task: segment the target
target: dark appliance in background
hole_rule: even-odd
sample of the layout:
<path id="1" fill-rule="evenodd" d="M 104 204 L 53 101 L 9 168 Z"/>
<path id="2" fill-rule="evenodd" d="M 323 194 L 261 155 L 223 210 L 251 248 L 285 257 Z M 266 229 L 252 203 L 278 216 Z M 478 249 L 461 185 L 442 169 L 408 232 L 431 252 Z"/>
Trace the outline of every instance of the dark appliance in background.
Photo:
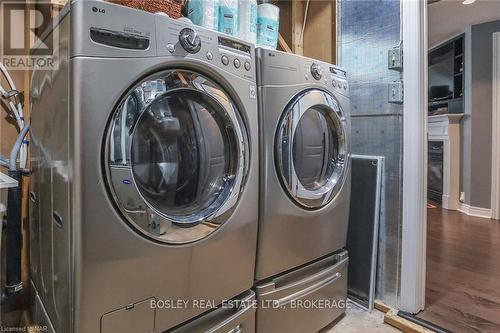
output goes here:
<path id="1" fill-rule="evenodd" d="M 443 187 L 443 141 L 428 141 L 428 183 L 427 188 L 428 192 L 427 199 L 440 204 L 442 203 Z"/>
<path id="2" fill-rule="evenodd" d="M 439 85 L 437 86 L 432 86 L 430 87 L 429 96 L 430 101 L 435 101 L 451 99 L 453 97 L 453 93 L 450 89 L 450 85 Z"/>
<path id="3" fill-rule="evenodd" d="M 428 73 L 429 97 L 428 112 L 429 116 L 450 113 L 463 113 L 464 107 L 463 99 L 464 89 L 464 35 L 460 35 L 430 50 L 428 56 Z"/>

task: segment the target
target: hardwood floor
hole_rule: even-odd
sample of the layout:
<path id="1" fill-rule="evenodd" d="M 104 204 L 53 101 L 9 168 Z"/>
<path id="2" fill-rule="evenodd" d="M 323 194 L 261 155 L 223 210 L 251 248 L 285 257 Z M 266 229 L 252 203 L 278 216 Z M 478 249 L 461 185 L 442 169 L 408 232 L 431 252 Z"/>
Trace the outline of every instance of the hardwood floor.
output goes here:
<path id="1" fill-rule="evenodd" d="M 417 316 L 454 332 L 500 332 L 500 221 L 481 218 L 471 217 L 456 211 L 449 211 L 437 207 L 428 209 L 427 257 L 426 309 Z"/>

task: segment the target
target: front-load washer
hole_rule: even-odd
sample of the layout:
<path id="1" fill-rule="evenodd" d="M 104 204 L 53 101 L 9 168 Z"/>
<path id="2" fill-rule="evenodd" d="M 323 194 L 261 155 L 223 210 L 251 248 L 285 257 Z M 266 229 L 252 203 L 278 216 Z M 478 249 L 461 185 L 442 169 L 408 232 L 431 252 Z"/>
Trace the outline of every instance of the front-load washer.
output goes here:
<path id="1" fill-rule="evenodd" d="M 223 300 L 252 300 L 258 224 L 258 121 L 254 46 L 240 40 L 179 21 L 102 1 L 76 0 L 67 5 L 44 40 L 54 40 L 53 52 L 60 61 L 56 69 L 35 68 L 32 78 L 32 154 L 33 176 L 31 182 L 31 272 L 33 291 L 33 313 L 38 323 L 58 333 L 161 332 L 172 329 L 195 331 L 204 330 L 253 332 L 255 310 L 248 306 L 221 307 Z M 47 50 L 39 47 L 34 55 Z"/>
<path id="2" fill-rule="evenodd" d="M 346 243 L 350 197 L 350 108 L 349 91 L 346 72 L 333 65 L 296 55 L 265 49 L 257 48 L 257 59 L 261 147 L 259 236 L 256 268 L 257 296 L 259 303 L 273 301 L 277 308 L 261 306 L 257 312 L 257 330 L 264 332 L 280 330 L 290 332 L 311 332 L 316 331 L 328 324 L 344 311 L 347 292 L 347 254 L 343 249 Z M 321 300 L 325 299 L 335 300 L 337 304 L 327 307 L 318 308 L 296 305 L 304 301 Z"/>

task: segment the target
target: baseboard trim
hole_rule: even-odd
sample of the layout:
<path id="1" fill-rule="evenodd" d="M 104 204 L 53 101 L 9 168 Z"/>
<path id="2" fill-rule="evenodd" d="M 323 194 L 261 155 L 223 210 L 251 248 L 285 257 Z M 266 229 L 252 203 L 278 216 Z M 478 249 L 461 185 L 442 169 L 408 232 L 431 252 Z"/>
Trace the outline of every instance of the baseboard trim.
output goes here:
<path id="1" fill-rule="evenodd" d="M 459 208 L 460 203 L 456 197 L 454 200 L 450 200 L 450 196 L 448 195 L 443 194 L 442 197 L 442 207 L 449 210 L 458 210 Z"/>
<path id="2" fill-rule="evenodd" d="M 458 211 L 470 216 L 485 218 L 491 219 L 492 217 L 492 210 L 488 208 L 484 208 L 471 206 L 463 203 L 459 203 Z"/>

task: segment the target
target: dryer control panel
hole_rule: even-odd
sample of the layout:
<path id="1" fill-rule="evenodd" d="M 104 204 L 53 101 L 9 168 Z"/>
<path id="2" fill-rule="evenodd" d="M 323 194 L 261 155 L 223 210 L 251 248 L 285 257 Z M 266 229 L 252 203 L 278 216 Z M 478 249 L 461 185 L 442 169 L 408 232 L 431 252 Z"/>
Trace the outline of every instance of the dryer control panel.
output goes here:
<path id="1" fill-rule="evenodd" d="M 305 82 L 313 82 L 325 85 L 329 90 L 333 90 L 343 95 L 349 95 L 349 88 L 346 71 L 336 66 L 315 60 L 304 58 L 302 68 L 301 79 Z"/>
<path id="2" fill-rule="evenodd" d="M 337 66 L 309 58 L 279 51 L 257 48 L 257 59 L 259 67 L 259 84 L 264 86 L 267 85 L 285 85 L 308 84 L 318 84 L 322 86 L 326 89 L 345 96 L 349 96 L 349 88 L 346 71 Z"/>

